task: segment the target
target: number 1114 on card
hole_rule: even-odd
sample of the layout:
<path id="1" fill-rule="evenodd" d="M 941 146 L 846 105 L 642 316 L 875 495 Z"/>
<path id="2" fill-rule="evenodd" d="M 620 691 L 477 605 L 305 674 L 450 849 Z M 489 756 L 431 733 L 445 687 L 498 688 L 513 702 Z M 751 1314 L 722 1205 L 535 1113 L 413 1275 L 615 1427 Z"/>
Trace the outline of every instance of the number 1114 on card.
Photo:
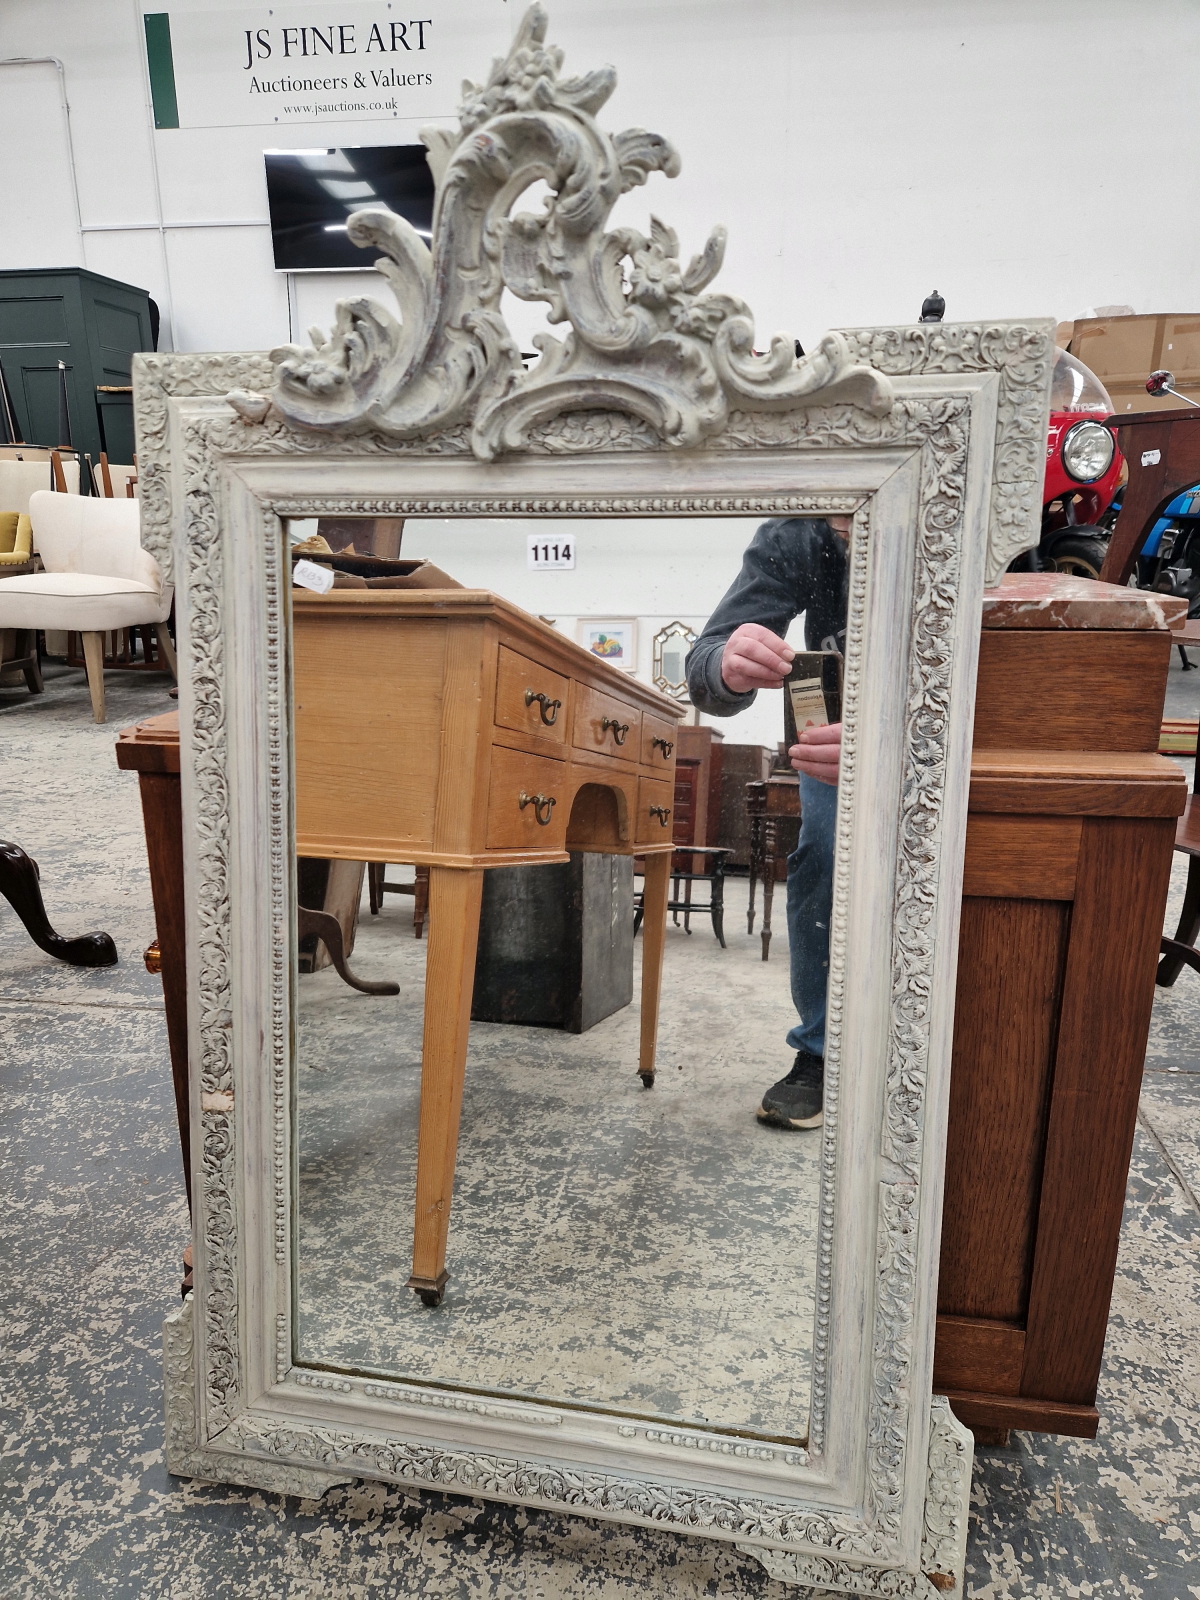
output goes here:
<path id="1" fill-rule="evenodd" d="M 530 570 L 552 570 L 575 569 L 575 544 L 572 536 L 555 538 L 544 535 L 527 535 L 527 565 Z"/>

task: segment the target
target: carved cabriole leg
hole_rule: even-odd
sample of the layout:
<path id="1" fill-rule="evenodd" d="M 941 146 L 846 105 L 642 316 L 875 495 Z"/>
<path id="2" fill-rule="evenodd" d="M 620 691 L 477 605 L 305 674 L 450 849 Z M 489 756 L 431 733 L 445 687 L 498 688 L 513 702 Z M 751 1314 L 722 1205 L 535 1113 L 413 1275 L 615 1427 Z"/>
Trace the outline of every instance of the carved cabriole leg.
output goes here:
<path id="1" fill-rule="evenodd" d="M 86 667 L 86 672 L 95 722 L 99 724 L 106 722 L 103 673 L 104 667 L 104 636 L 98 632 L 85 632 L 81 635 Z"/>
<path id="2" fill-rule="evenodd" d="M 430 869 L 430 923 L 427 960 L 412 1274 L 408 1282 L 426 1304 L 440 1304 L 447 1277 L 445 1262 L 465 1068 L 482 891 L 483 869 L 463 870 L 434 865 Z"/>
<path id="3" fill-rule="evenodd" d="M 94 932 L 74 938 L 66 938 L 55 931 L 48 920 L 41 894 L 37 864 L 19 845 L 0 841 L 0 891 L 17 913 L 34 943 L 48 954 L 76 966 L 93 967 L 117 964 L 118 954 L 111 936 L 105 932 Z"/>
<path id="4" fill-rule="evenodd" d="M 661 979 L 661 970 L 665 939 L 671 854 L 664 852 L 645 857 L 643 904 L 643 961 L 640 1030 L 639 1074 L 646 1089 L 653 1085 L 655 1074 L 655 1055 Z"/>

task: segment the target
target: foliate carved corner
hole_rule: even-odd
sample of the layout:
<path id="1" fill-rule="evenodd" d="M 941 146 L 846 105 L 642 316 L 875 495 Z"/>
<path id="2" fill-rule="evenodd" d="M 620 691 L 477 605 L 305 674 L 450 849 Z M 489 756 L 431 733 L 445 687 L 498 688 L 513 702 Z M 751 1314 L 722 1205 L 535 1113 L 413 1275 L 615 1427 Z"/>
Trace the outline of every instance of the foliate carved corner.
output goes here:
<path id="1" fill-rule="evenodd" d="M 310 330 L 311 346 L 286 345 L 271 352 L 277 368 L 268 395 L 237 387 L 227 398 L 246 421 L 259 424 L 274 414 L 300 429 L 364 431 L 410 440 L 465 424 L 473 451 L 483 461 L 524 446 L 538 426 L 580 407 L 628 414 L 644 423 L 667 445 L 688 447 L 721 430 L 731 408 L 787 411 L 832 398 L 883 416 L 893 404 L 888 378 L 853 358 L 843 336 L 827 334 L 809 357 L 797 358 L 792 337 L 775 335 L 766 354 L 756 353 L 750 308 L 733 296 L 705 292 L 722 267 L 726 234 L 720 226 L 685 268 L 674 230 L 652 217 L 649 238 L 631 228 L 605 229 L 615 201 L 658 171 L 672 178 L 681 169 L 678 154 L 663 137 L 637 128 L 610 136 L 595 120 L 617 83 L 612 67 L 565 79 L 562 50 L 545 44 L 548 15 L 538 3 L 527 10 L 508 56 L 496 62 L 484 86 L 465 84 L 459 133 L 423 130 L 437 185 L 431 245 L 404 219 L 384 209 L 362 209 L 347 220 L 351 240 L 381 253 L 375 264 L 394 292 L 400 317 L 367 296 L 340 301 L 331 334 Z M 544 302 L 550 323 L 570 326 L 564 340 L 538 335 L 540 358 L 528 372 L 500 309 L 504 289 L 524 300 Z M 511 209 L 537 179 L 551 191 L 539 215 Z"/>
<path id="2" fill-rule="evenodd" d="M 179 1475 L 190 1475 L 190 1466 L 197 1444 L 196 1396 L 193 1329 L 194 1295 L 189 1293 L 181 1307 L 166 1317 L 163 1324 L 165 1395 L 165 1450 L 167 1470 Z"/>
<path id="3" fill-rule="evenodd" d="M 931 1406 L 927 1463 L 927 1488 L 919 1570 L 860 1566 L 853 1562 L 804 1552 L 792 1552 L 739 1543 L 737 1549 L 757 1560 L 772 1578 L 783 1583 L 807 1586 L 815 1599 L 824 1594 L 869 1596 L 884 1600 L 962 1600 L 973 1446 L 972 1434 L 954 1417 L 945 1398 L 934 1396 Z"/>
<path id="4" fill-rule="evenodd" d="M 921 1567 L 939 1594 L 961 1596 L 963 1587 L 974 1442 L 971 1432 L 954 1416 L 946 1398 L 934 1395 L 931 1405 L 927 1484 Z"/>
<path id="5" fill-rule="evenodd" d="M 174 1475 L 225 1484 L 236 1484 L 318 1501 L 330 1487 L 349 1481 L 345 1474 L 331 1473 L 299 1462 L 249 1461 L 221 1450 L 219 1436 L 215 1447 L 199 1444 L 194 1336 L 194 1296 L 189 1294 L 183 1305 L 164 1320 L 165 1423 L 165 1454 L 167 1471 Z"/>
<path id="6" fill-rule="evenodd" d="M 1027 321 L 960 324 L 918 324 L 902 328 L 842 330 L 850 356 L 892 377 L 994 370 L 999 374 L 1000 388 L 984 586 L 993 587 L 1014 557 L 1039 544 L 1049 395 L 1055 357 L 1053 319 L 1031 319 Z"/>

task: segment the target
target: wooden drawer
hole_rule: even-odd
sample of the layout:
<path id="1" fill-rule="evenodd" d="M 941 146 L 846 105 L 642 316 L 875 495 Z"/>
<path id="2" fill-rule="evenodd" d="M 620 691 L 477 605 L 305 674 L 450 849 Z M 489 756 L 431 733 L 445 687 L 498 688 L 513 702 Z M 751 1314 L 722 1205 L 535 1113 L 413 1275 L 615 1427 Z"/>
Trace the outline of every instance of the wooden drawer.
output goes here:
<path id="1" fill-rule="evenodd" d="M 608 693 L 577 683 L 574 692 L 574 709 L 572 739 L 574 747 L 589 754 L 599 754 L 636 763 L 640 754 L 642 713 L 638 708 Z"/>
<path id="2" fill-rule="evenodd" d="M 678 730 L 674 723 L 644 712 L 642 720 L 640 759 L 642 765 L 669 772 L 677 755 L 678 747 Z"/>
<path id="3" fill-rule="evenodd" d="M 567 727 L 569 680 L 545 667 L 501 644 L 499 650 L 494 722 L 497 726 L 565 744 Z M 544 696 L 545 704 L 533 697 Z"/>
<path id="4" fill-rule="evenodd" d="M 637 842 L 658 843 L 671 840 L 674 811 L 674 781 L 638 778 L 638 805 L 635 837 Z"/>
<path id="5" fill-rule="evenodd" d="M 492 750 L 486 840 L 487 849 L 562 849 L 570 807 L 569 769 L 555 760 L 494 746 Z M 539 802 L 538 797 L 555 800 L 552 807 Z M 529 797 L 526 804 L 521 804 L 522 795 Z M 539 821 L 539 815 L 549 819 L 544 823 Z"/>

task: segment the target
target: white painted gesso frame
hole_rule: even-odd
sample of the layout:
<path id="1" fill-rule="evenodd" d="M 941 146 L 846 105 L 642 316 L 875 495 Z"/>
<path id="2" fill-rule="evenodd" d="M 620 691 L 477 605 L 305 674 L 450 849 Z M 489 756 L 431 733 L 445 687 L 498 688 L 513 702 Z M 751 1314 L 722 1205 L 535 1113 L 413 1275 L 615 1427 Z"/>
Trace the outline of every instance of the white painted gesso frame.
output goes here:
<path id="1" fill-rule="evenodd" d="M 360 1476 L 732 1540 L 777 1578 L 826 1590 L 899 1597 L 961 1592 L 972 1441 L 931 1388 L 944 1146 L 981 592 L 1018 552 L 1037 543 L 1054 323 L 1043 321 L 842 331 L 801 362 L 784 339 L 756 357 L 746 307 L 700 292 L 719 266 L 720 238 L 683 273 L 669 230 L 620 235 L 629 277 L 605 275 L 620 253 L 602 229 L 617 172 L 671 171 L 671 147 L 639 130 L 609 140 L 594 123 L 603 76 L 561 81 L 535 6 L 508 58 L 465 108 L 462 140 L 430 138 L 439 186 L 432 255 L 375 213 L 359 229 L 390 256 L 403 325 L 370 300 L 344 301 L 332 339 L 267 355 L 141 355 L 134 374 L 144 543 L 173 574 L 178 602 L 196 1291 L 166 1322 L 167 1467 L 174 1473 L 310 1496 Z M 281 519 L 346 514 L 452 517 L 735 517 L 852 512 L 840 806 L 834 880 L 811 1412 L 806 1440 L 757 1437 L 304 1364 L 293 1347 L 293 833 L 288 698 L 288 573 Z M 497 310 L 505 278 L 538 299 L 561 295 L 574 340 L 524 374 Z M 575 208 L 573 234 L 548 202 L 543 221 L 505 221 L 528 171 L 552 172 Z M 471 279 L 471 307 L 457 263 L 488 261 Z M 603 203 L 579 221 L 591 178 Z M 543 246 L 556 270 L 539 278 Z"/>

